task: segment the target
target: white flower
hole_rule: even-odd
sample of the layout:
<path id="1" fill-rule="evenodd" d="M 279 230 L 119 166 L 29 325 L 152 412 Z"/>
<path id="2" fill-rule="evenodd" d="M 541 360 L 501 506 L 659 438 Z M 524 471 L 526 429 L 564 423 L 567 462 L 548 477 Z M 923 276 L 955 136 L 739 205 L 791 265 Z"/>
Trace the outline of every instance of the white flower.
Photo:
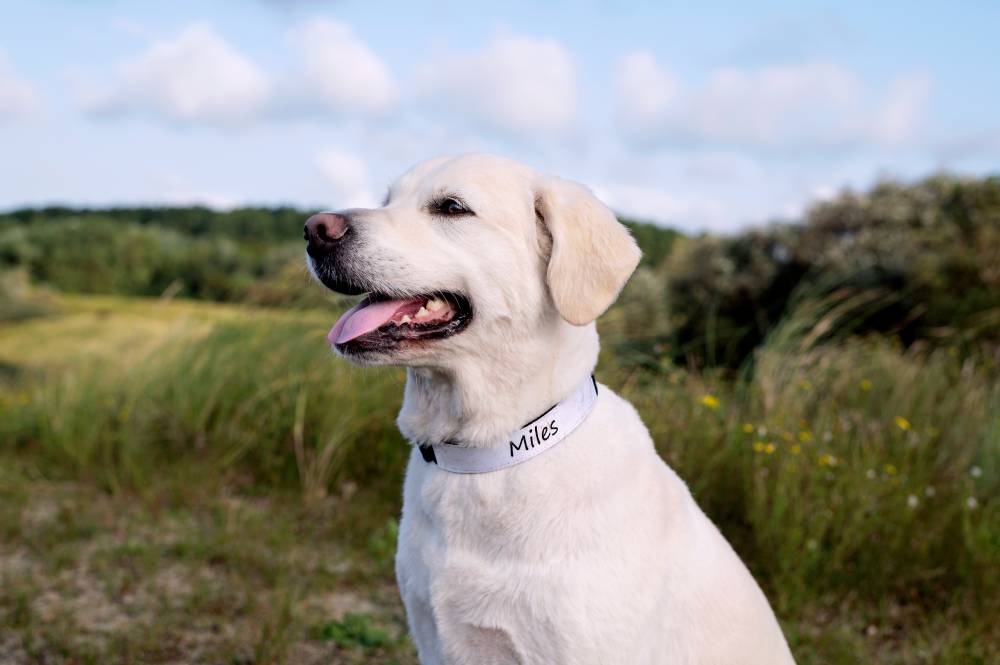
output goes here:
<path id="1" fill-rule="evenodd" d="M 978 507 L 978 500 L 973 496 L 969 496 L 966 502 L 967 508 L 972 511 Z"/>
<path id="2" fill-rule="evenodd" d="M 978 478 L 982 476 L 982 468 L 978 466 L 974 466 L 969 469 L 970 476 L 974 478 Z"/>
<path id="3" fill-rule="evenodd" d="M 919 500 L 917 496 L 912 494 L 907 497 L 907 506 L 911 509 L 915 509 L 919 504 Z"/>
<path id="4" fill-rule="evenodd" d="M 932 486 L 927 486 L 924 491 L 925 496 L 929 498 L 935 496 L 936 494 L 936 489 Z"/>
<path id="5" fill-rule="evenodd" d="M 873 469 L 868 469 L 866 472 L 866 477 L 870 480 L 875 480 L 877 477 L 877 472 Z"/>

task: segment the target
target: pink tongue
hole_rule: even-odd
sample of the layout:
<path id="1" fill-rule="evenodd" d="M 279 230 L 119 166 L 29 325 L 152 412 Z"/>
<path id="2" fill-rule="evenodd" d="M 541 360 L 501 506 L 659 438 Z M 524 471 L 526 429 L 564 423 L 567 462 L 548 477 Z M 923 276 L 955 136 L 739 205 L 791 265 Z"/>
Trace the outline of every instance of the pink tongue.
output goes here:
<path id="1" fill-rule="evenodd" d="M 342 344 L 378 328 L 388 322 L 401 308 L 411 304 L 411 300 L 387 300 L 368 305 L 360 304 L 349 310 L 339 319 L 328 334 L 327 339 L 330 344 Z"/>

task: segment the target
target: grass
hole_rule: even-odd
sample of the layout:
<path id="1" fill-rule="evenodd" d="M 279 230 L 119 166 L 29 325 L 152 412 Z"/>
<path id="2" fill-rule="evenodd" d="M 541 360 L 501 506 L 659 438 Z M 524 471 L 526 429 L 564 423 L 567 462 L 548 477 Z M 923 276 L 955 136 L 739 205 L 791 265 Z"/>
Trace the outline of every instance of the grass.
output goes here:
<path id="1" fill-rule="evenodd" d="M 85 484 L 23 480 L 4 485 L 4 547 L 0 556 L 0 614 L 7 629 L 0 641 L 0 658 L 3 662 L 112 663 L 206 662 L 211 663 L 320 663 L 415 662 L 405 634 L 404 620 L 389 568 L 342 544 L 339 531 L 349 527 L 348 516 L 367 510 L 361 495 L 328 501 L 307 510 L 296 496 L 250 497 L 221 492 L 189 499 L 189 505 L 173 503 L 167 495 L 113 496 Z"/>
<path id="2" fill-rule="evenodd" d="M 393 423 L 403 387 L 400 371 L 355 370 L 331 358 L 322 338 L 333 317 L 327 312 L 287 312 L 181 302 L 52 296 L 56 312 L 0 328 L 0 602 L 0 662 L 414 663 L 391 573 L 402 472 L 407 450 Z M 1000 453 L 1000 369 L 992 358 L 942 350 L 901 349 L 885 338 L 817 344 L 791 322 L 756 355 L 754 370 L 743 378 L 685 370 L 653 357 L 628 359 L 620 311 L 612 311 L 607 319 L 599 377 L 637 405 L 666 460 L 686 479 L 700 503 L 752 568 L 780 616 L 800 664 L 992 663 L 1000 656 L 1000 630 L 990 618 L 1000 613 Z"/>

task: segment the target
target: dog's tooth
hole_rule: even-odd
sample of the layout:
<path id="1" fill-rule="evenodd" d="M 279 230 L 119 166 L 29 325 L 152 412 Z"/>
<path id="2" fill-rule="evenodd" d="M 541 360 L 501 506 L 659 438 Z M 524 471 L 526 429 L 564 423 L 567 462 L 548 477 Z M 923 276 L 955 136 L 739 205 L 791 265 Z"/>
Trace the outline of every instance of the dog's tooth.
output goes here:
<path id="1" fill-rule="evenodd" d="M 409 315 L 403 315 L 400 320 L 400 324 L 405 324 L 409 323 L 412 319 Z"/>
<path id="2" fill-rule="evenodd" d="M 429 314 L 428 310 L 424 307 L 422 307 L 417 311 L 416 315 L 416 319 L 425 318 L 430 315 Z"/>
<path id="3" fill-rule="evenodd" d="M 445 304 L 440 300 L 435 298 L 428 301 L 426 305 L 427 309 L 432 312 L 436 312 L 442 308 Z"/>

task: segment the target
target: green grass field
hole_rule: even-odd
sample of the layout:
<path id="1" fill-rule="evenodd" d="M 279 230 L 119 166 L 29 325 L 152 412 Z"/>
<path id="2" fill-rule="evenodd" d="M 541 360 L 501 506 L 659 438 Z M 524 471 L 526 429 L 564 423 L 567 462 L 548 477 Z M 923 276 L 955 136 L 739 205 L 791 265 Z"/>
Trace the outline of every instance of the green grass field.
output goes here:
<path id="1" fill-rule="evenodd" d="M 355 369 L 332 357 L 323 339 L 335 312 L 253 309 L 232 305 L 104 297 L 50 296 L 45 315 L 2 324 L 0 337 L 0 663 L 416 663 L 393 580 L 392 559 L 406 446 L 393 423 L 402 393 L 402 371 Z M 597 377 L 637 404 L 665 459 L 686 479 L 699 502 L 742 555 L 774 604 L 800 664 L 996 664 L 1000 652 L 1000 370 L 997 359 L 948 348 L 903 350 L 889 339 L 871 338 L 814 346 L 808 330 L 790 321 L 756 353 L 752 375 L 690 371 L 659 358 L 627 356 L 628 312 L 619 307 L 601 321 L 604 349 Z"/>

